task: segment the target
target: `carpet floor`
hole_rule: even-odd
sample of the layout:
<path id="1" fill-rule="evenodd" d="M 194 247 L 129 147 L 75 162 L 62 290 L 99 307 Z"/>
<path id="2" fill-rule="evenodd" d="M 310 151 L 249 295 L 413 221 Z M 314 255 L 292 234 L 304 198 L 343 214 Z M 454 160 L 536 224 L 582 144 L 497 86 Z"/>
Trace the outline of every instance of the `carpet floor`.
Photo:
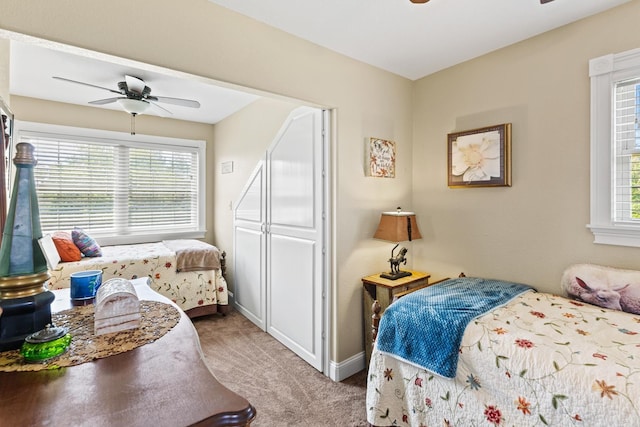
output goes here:
<path id="1" fill-rule="evenodd" d="M 227 387 L 247 399 L 257 409 L 257 416 L 251 427 L 308 426 L 366 426 L 365 402 L 366 386 L 366 371 L 362 371 L 341 382 L 334 382 L 312 367 L 268 334 L 261 330 L 238 312 L 232 311 L 226 316 L 214 315 L 194 319 L 193 322 L 199 334 L 203 352 L 208 365 L 218 380 Z"/>

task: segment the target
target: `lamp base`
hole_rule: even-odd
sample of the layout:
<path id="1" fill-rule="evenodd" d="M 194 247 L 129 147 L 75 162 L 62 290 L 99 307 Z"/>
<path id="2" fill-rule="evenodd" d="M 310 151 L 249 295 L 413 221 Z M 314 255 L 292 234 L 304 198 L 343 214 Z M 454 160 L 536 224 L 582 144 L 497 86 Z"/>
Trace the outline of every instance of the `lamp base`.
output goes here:
<path id="1" fill-rule="evenodd" d="M 33 296 L 11 299 L 0 300 L 0 306 L 3 311 L 2 316 L 0 316 L 0 351 L 12 350 L 20 348 L 27 336 L 44 328 L 46 325 L 51 323 L 51 311 L 50 306 L 55 298 L 54 293 L 47 291 Z"/>
<path id="2" fill-rule="evenodd" d="M 380 277 L 390 280 L 396 280 L 403 277 L 411 276 L 413 274 L 409 271 L 399 271 L 396 273 L 384 273 L 380 274 Z"/>

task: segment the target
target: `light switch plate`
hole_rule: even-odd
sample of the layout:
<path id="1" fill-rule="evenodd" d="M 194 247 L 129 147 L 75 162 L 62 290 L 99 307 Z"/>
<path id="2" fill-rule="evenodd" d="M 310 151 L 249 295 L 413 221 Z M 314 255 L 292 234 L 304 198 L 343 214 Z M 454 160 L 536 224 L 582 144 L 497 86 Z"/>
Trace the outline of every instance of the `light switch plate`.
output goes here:
<path id="1" fill-rule="evenodd" d="M 233 171 L 233 161 L 228 161 L 226 162 L 222 162 L 221 165 L 221 173 L 224 174 L 232 173 Z"/>

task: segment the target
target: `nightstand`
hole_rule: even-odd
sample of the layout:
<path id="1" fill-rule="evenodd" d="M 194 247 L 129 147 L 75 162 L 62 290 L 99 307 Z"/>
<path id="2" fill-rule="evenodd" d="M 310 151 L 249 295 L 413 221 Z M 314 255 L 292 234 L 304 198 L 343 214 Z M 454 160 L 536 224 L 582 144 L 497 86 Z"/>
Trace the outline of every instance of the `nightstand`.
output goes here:
<path id="1" fill-rule="evenodd" d="M 368 369 L 372 348 L 373 341 L 372 330 L 372 318 L 373 312 L 372 307 L 373 303 L 377 300 L 381 308 L 379 314 L 381 315 L 393 300 L 394 296 L 410 289 L 429 286 L 430 273 L 409 270 L 412 275 L 395 280 L 391 280 L 380 277 L 379 273 L 362 278 L 364 299 L 363 302 L 365 341 L 366 367 Z"/>

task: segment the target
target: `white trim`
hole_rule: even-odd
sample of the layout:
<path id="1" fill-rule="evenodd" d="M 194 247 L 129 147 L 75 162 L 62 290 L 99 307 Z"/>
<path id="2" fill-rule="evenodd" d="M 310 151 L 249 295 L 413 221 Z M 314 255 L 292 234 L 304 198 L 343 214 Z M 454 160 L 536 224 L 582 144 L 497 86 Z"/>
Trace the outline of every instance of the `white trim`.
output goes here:
<path id="1" fill-rule="evenodd" d="M 366 357 L 365 352 L 361 352 L 340 363 L 330 362 L 329 378 L 334 381 L 339 382 L 365 369 Z"/>
<path id="2" fill-rule="evenodd" d="M 16 134 L 20 132 L 53 134 L 62 135 L 69 140 L 79 136 L 89 138 L 95 141 L 123 143 L 128 142 L 140 146 L 149 146 L 156 147 L 159 145 L 168 145 L 174 147 L 182 145 L 187 147 L 206 148 L 206 141 L 202 140 L 196 140 L 139 134 L 131 135 L 130 133 L 88 128 L 41 123 L 16 120 Z"/>
<path id="3" fill-rule="evenodd" d="M 639 227 L 625 226 L 597 227 L 598 226 L 588 225 L 595 236 L 594 243 L 615 245 L 636 247 L 639 246 L 638 242 L 640 242 L 640 231 Z"/>
<path id="4" fill-rule="evenodd" d="M 323 362 L 322 371 L 325 376 L 328 376 L 330 369 L 330 349 L 331 339 L 332 287 L 333 269 L 332 271 L 333 260 L 332 229 L 333 225 L 332 217 L 331 180 L 332 173 L 331 164 L 332 119 L 329 110 L 322 110 L 323 143 L 322 156 L 323 177 L 322 181 L 323 185 L 323 218 L 324 222 L 323 229 L 323 278 L 322 282 L 323 290 L 323 345 L 322 354 Z"/>
<path id="5" fill-rule="evenodd" d="M 587 226 L 595 236 L 594 243 L 627 246 L 640 247 L 640 226 L 625 225 L 615 224 L 613 216 L 613 190 L 614 180 L 612 168 L 614 158 L 613 99 L 613 91 L 616 82 L 640 76 L 640 49 L 634 49 L 622 53 L 606 55 L 589 60 L 589 73 L 591 80 L 591 121 L 590 132 L 591 176 L 590 191 L 591 197 L 590 222 Z"/>

